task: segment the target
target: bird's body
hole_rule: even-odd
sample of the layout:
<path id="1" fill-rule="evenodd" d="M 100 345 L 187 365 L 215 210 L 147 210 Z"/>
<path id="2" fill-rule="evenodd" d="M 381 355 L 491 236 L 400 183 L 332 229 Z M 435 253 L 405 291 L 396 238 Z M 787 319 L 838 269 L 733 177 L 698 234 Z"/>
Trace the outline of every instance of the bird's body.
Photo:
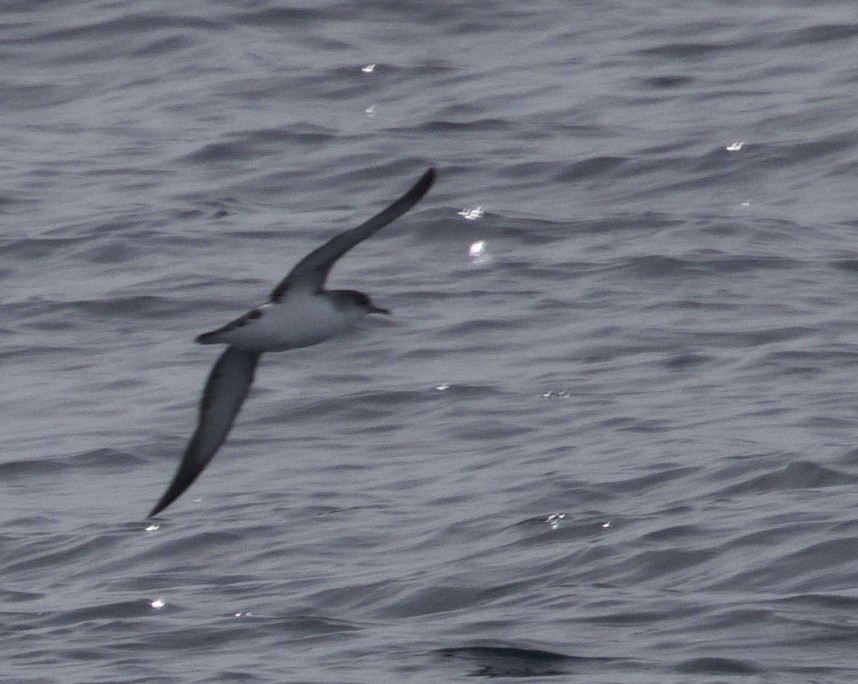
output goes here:
<path id="1" fill-rule="evenodd" d="M 171 484 L 148 516 L 154 516 L 173 502 L 193 483 L 224 442 L 252 384 L 261 353 L 282 351 L 314 345 L 346 331 L 367 314 L 390 312 L 374 305 L 367 295 L 353 290 L 325 290 L 324 285 L 329 271 L 342 255 L 414 206 L 428 191 L 435 179 L 435 169 L 429 169 L 408 192 L 386 209 L 357 227 L 339 234 L 301 260 L 272 292 L 269 301 L 222 327 L 196 337 L 200 344 L 226 344 L 227 348 L 210 371 L 200 404 L 198 426 L 187 447 Z"/>
<path id="2" fill-rule="evenodd" d="M 347 330 L 368 313 L 364 308 L 351 305 L 351 300 L 338 298 L 336 292 L 311 293 L 305 290 L 288 294 L 281 302 L 268 302 L 221 328 L 199 336 L 196 340 L 202 344 L 226 344 L 245 351 L 262 352 L 277 352 L 314 345 Z"/>

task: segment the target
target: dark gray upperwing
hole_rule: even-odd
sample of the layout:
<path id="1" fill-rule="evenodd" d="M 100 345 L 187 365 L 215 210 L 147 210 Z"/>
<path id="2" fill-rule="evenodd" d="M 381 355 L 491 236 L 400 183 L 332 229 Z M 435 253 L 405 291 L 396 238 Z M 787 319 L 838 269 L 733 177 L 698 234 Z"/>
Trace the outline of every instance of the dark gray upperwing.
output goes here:
<path id="1" fill-rule="evenodd" d="M 251 386 L 260 354 L 228 347 L 215 364 L 208 377 L 199 409 L 199 419 L 197 429 L 188 445 L 171 484 L 147 517 L 153 517 L 172 503 L 192 484 L 216 453 L 225 440 Z"/>
<path id="2" fill-rule="evenodd" d="M 356 227 L 338 234 L 326 243 L 302 259 L 277 286 L 271 293 L 271 301 L 278 302 L 287 290 L 294 287 L 314 291 L 322 289 L 329 272 L 337 260 L 350 249 L 405 213 L 415 205 L 430 189 L 436 177 L 435 168 L 429 168 L 410 190 L 383 211 Z"/>

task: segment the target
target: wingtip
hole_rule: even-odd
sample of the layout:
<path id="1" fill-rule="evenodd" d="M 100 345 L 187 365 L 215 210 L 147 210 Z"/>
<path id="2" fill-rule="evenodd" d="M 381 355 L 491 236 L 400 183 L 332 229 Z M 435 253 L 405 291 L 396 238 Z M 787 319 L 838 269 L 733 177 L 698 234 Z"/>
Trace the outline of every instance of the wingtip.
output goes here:
<path id="1" fill-rule="evenodd" d="M 175 475 L 169 486 L 148 515 L 147 517 L 151 518 L 157 515 L 177 500 L 190 486 L 196 479 L 205 467 L 198 467 L 192 461 L 187 458 L 187 451 L 185 456 L 181 462 Z M 195 444 L 193 439 L 191 445 Z"/>
<path id="2" fill-rule="evenodd" d="M 153 518 L 170 505 L 177 497 L 172 497 L 169 501 L 165 501 L 163 496 L 162 498 L 153 508 L 146 517 L 149 519 Z"/>
<path id="3" fill-rule="evenodd" d="M 197 335 L 194 339 L 195 343 L 204 345 L 209 344 L 213 344 L 218 341 L 214 339 L 216 330 L 211 332 L 204 333 Z"/>

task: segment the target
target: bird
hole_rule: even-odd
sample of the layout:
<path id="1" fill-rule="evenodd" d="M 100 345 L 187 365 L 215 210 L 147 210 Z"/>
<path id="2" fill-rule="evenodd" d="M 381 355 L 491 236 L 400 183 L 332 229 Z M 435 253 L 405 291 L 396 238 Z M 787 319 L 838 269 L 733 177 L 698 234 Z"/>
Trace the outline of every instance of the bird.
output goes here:
<path id="1" fill-rule="evenodd" d="M 436 177 L 436 170 L 430 167 L 407 192 L 385 209 L 358 226 L 339 233 L 299 261 L 271 292 L 268 301 L 218 329 L 198 335 L 194 341 L 204 345 L 225 344 L 226 348 L 209 372 L 198 409 L 198 423 L 169 486 L 148 515 L 151 519 L 169 506 L 191 486 L 222 446 L 249 392 L 261 354 L 311 346 L 344 332 L 367 314 L 390 314 L 389 310 L 375 305 L 367 294 L 353 290 L 326 290 L 325 285 L 329 272 L 344 254 L 411 209 L 431 189 Z"/>

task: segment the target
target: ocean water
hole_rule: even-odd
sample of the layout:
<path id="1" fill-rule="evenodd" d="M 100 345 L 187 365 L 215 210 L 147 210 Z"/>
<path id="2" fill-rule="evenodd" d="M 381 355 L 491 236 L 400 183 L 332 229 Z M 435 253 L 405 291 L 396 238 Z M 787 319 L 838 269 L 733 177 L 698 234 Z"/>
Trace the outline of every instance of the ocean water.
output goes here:
<path id="1" fill-rule="evenodd" d="M 6 1 L 0 15 L 0 493 L 0 681 L 24 684 L 471 682 L 474 678 L 611 683 L 852 683 L 858 676 L 858 25 L 852 2 L 644 2 L 627 0 L 448 3 L 216 1 Z M 168 484 L 195 422 L 200 390 L 218 351 L 192 340 L 258 304 L 298 259 L 335 233 L 371 216 L 434 164 L 440 174 L 433 190 L 413 211 L 349 253 L 335 269 L 329 285 L 365 291 L 395 315 L 367 318 L 352 332 L 314 347 L 264 356 L 254 388 L 225 446 L 192 488 L 153 522 L 144 517 Z"/>

